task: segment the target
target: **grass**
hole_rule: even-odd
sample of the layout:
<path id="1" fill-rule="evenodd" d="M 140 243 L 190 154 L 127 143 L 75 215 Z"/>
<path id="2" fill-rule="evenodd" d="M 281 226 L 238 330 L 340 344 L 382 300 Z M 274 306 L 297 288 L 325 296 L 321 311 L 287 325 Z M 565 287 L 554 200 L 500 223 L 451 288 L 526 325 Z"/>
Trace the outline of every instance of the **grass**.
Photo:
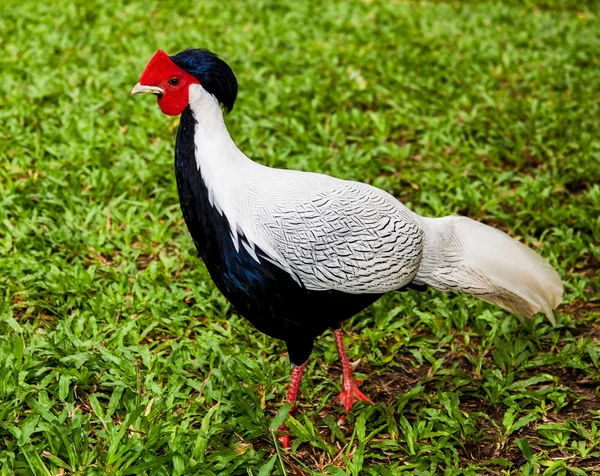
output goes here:
<path id="1" fill-rule="evenodd" d="M 507 474 L 579 475 L 600 473 L 600 166 L 600 25 L 597 2 L 551 1 L 506 2 L 302 1 L 241 0 L 230 5 L 217 0 L 165 2 L 78 1 L 40 2 L 25 0 L 5 5 L 0 14 L 0 411 L 0 475 L 126 474 L 151 475 L 288 475 Z M 151 98 L 130 98 L 129 91 L 158 47 L 172 54 L 188 46 L 209 47 L 228 61 L 238 76 L 241 94 L 228 123 L 233 136 L 246 154 L 272 166 L 323 172 L 380 186 L 423 215 L 463 214 L 494 225 L 534 247 L 560 271 L 567 292 L 554 329 L 540 315 L 529 322 L 471 298 L 434 292 L 390 294 L 346 324 L 348 349 L 374 405 L 357 404 L 341 427 L 336 423 L 343 411 L 334 398 L 340 390 L 340 370 L 331 333 L 318 340 L 302 387 L 300 411 L 288 422 L 295 440 L 291 453 L 277 450 L 272 430 L 287 408 L 281 405 L 289 374 L 284 345 L 253 330 L 218 293 L 194 250 L 179 211 L 172 161 L 177 119 L 163 116 Z"/>

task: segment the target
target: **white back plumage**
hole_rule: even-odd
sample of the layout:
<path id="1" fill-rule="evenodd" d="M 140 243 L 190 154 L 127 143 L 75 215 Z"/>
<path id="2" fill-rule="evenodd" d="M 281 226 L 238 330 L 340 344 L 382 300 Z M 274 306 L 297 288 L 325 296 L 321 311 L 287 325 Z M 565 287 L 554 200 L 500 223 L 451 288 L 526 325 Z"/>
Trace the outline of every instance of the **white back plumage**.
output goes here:
<path id="1" fill-rule="evenodd" d="M 542 310 L 554 324 L 552 310 L 562 301 L 562 285 L 556 272 L 537 254 L 500 231 L 464 217 L 423 218 L 409 210 L 388 193 L 366 184 L 342 180 L 321 174 L 268 168 L 251 161 L 236 147 L 226 128 L 218 102 L 199 85 L 191 85 L 190 90 L 190 106 L 197 121 L 195 139 L 197 165 L 208 189 L 210 203 L 227 218 L 236 249 L 243 245 L 256 260 L 267 259 L 288 272 L 301 284 L 310 290 L 336 290 L 351 293 L 382 293 L 401 288 L 412 281 L 429 285 L 441 291 L 461 291 L 498 305 L 512 312 L 530 316 Z"/>

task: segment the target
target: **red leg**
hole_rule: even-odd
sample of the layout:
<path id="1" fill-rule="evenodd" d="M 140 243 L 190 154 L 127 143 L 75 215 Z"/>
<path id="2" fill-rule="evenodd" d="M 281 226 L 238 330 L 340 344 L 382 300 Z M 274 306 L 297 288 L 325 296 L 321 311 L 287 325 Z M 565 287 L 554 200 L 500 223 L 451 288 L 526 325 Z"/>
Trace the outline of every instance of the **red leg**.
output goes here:
<path id="1" fill-rule="evenodd" d="M 286 398 L 286 403 L 294 403 L 294 406 L 290 409 L 290 415 L 297 409 L 297 397 L 301 382 L 302 376 L 306 366 L 306 363 L 299 366 L 294 366 L 292 369 L 290 383 Z M 280 435 L 278 438 L 283 448 L 288 449 L 290 446 L 290 439 L 287 427 L 283 423 L 279 428 Z"/>
<path id="2" fill-rule="evenodd" d="M 348 413 L 357 400 L 367 401 L 365 402 L 374 403 L 357 388 L 360 381 L 355 380 L 352 375 L 352 366 L 345 352 L 341 328 L 334 331 L 337 346 L 342 367 L 343 381 L 342 385 L 343 391 L 339 394 L 339 398 Z"/>

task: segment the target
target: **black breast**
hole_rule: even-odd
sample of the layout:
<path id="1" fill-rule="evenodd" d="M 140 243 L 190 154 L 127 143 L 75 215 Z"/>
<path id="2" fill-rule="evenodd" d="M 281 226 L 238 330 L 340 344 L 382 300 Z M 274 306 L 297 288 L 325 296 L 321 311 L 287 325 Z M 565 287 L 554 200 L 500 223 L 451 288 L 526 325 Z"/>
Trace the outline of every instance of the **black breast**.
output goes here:
<path id="1" fill-rule="evenodd" d="M 194 138 L 196 122 L 193 113 L 188 107 L 182 114 L 176 142 L 175 159 L 176 176 L 181 206 L 184 218 L 197 249 L 217 287 L 233 305 L 235 309 L 261 331 L 273 337 L 285 340 L 292 362 L 299 365 L 306 361 L 311 352 L 314 339 L 330 327 L 336 327 L 342 321 L 351 317 L 378 299 L 381 294 L 350 294 L 337 291 L 311 291 L 304 288 L 288 273 L 264 258 L 260 249 L 255 249 L 259 259 L 259 263 L 248 253 L 242 243 L 246 238 L 240 235 L 238 251 L 234 245 L 227 220 L 209 203 L 207 190 L 196 164 Z"/>

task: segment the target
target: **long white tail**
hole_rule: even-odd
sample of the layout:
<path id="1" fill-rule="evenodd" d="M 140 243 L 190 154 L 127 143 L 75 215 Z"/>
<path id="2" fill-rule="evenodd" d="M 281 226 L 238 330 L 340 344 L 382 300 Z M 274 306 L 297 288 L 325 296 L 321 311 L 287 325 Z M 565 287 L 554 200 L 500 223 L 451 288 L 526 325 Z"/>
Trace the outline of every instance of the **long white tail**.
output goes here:
<path id="1" fill-rule="evenodd" d="M 499 306 L 511 312 L 528 317 L 542 310 L 554 326 L 555 324 L 553 310 L 561 303 L 563 295 L 563 286 L 557 273 L 541 256 L 501 231 L 465 217 L 424 218 L 417 217 L 425 232 L 425 244 L 421 266 L 415 278 L 415 282 L 428 285 L 438 290 L 463 292 Z"/>

